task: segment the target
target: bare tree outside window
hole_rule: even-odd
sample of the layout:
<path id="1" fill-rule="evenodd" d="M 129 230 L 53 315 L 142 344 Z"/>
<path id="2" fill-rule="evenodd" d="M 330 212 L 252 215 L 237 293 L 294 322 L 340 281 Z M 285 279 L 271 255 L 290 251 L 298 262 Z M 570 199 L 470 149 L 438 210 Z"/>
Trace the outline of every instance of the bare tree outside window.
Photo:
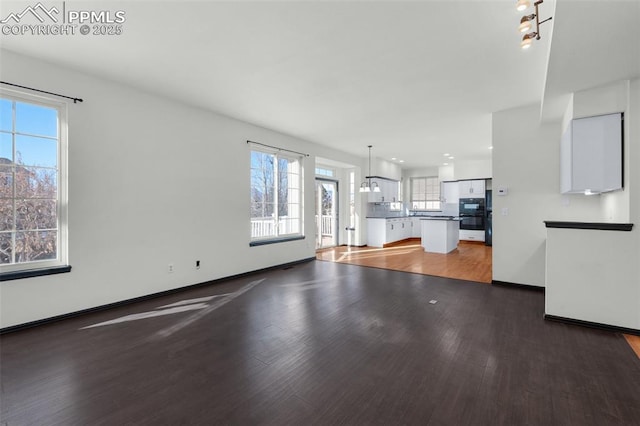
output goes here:
<path id="1" fill-rule="evenodd" d="M 58 117 L 56 109 L 2 98 L 0 106 L 0 264 L 17 264 L 55 259 L 58 257 L 58 242 L 59 236 L 58 211 Z"/>
<path id="2" fill-rule="evenodd" d="M 277 154 L 253 150 L 251 156 L 251 239 L 261 239 L 301 233 L 301 166 L 299 158 L 291 158 Z"/>

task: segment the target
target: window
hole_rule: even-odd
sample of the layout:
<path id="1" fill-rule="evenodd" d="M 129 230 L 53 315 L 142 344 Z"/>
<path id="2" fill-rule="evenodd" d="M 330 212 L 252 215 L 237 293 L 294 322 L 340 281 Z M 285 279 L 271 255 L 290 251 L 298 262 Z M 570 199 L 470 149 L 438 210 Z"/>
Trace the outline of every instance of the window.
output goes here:
<path id="1" fill-rule="evenodd" d="M 412 210 L 441 210 L 440 191 L 440 184 L 437 177 L 418 177 L 411 179 L 411 199 L 410 201 Z"/>
<path id="2" fill-rule="evenodd" d="M 334 171 L 335 170 L 322 167 L 316 167 L 315 170 L 315 174 L 319 176 L 329 177 L 333 177 L 334 175 Z"/>
<path id="3" fill-rule="evenodd" d="M 251 242 L 286 239 L 302 236 L 302 158 L 264 151 L 251 150 Z"/>
<path id="4" fill-rule="evenodd" d="M 3 272 L 15 272 L 66 265 L 66 105 L 38 97 L 3 91 L 0 97 L 0 262 Z"/>

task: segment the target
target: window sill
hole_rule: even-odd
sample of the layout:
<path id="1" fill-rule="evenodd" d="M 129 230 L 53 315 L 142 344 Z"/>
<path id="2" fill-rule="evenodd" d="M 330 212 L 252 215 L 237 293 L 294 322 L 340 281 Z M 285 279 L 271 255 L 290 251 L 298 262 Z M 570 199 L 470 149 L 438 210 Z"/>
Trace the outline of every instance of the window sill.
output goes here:
<path id="1" fill-rule="evenodd" d="M 9 272 L 0 273 L 0 281 L 5 281 L 28 278 L 36 277 L 40 276 L 51 275 L 62 273 L 66 273 L 71 271 L 71 265 L 67 265 L 65 266 L 60 266 L 47 268 L 24 270 Z"/>
<path id="2" fill-rule="evenodd" d="M 287 237 L 277 238 L 265 240 L 261 240 L 251 241 L 249 244 L 250 247 L 266 245 L 292 241 L 301 240 L 305 239 L 305 237 L 303 236 L 294 236 L 290 237 Z"/>

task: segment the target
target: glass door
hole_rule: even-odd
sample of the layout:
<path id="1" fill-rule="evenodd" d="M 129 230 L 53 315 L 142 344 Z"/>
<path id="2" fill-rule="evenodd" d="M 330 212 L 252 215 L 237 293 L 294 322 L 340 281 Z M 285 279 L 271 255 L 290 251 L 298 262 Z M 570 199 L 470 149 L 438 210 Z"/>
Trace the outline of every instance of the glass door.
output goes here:
<path id="1" fill-rule="evenodd" d="M 316 179 L 316 212 L 315 216 L 316 228 L 316 249 L 338 246 L 338 241 L 337 231 L 338 229 L 338 185 L 336 181 Z"/>

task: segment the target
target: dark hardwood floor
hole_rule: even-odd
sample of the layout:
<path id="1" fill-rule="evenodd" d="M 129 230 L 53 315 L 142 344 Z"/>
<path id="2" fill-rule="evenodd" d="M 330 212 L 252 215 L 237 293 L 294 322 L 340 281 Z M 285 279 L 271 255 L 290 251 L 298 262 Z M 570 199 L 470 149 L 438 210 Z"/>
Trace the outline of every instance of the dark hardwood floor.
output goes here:
<path id="1" fill-rule="evenodd" d="M 1 425 L 61 425 L 292 424 L 541 425 L 640 425 L 640 361 L 620 334 L 543 320 L 544 296 L 538 292 L 459 281 L 454 285 L 444 278 L 337 263 L 314 261 L 287 269 L 263 273 L 0 336 Z"/>

